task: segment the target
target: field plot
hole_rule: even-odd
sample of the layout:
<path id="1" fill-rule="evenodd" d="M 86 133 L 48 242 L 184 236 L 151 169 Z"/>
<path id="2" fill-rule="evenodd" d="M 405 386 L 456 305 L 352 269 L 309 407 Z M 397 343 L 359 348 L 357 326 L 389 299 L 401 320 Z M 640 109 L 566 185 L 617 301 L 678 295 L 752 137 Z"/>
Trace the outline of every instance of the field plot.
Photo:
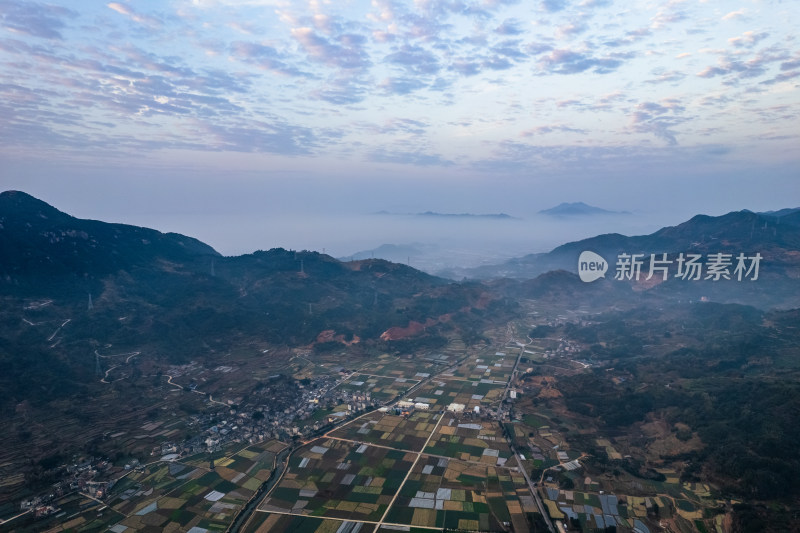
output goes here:
<path id="1" fill-rule="evenodd" d="M 419 452 L 436 424 L 434 412 L 416 411 L 407 418 L 397 415 L 387 413 L 375 412 L 362 417 L 331 433 L 331 436 L 352 441 L 370 443 L 397 449 Z"/>
<path id="2" fill-rule="evenodd" d="M 505 384 L 510 376 L 517 358 L 519 351 L 519 347 L 505 351 L 499 352 L 492 352 L 471 356 L 466 359 L 453 371 L 442 374 L 442 378 L 450 376 L 471 381 Z"/>
<path id="3" fill-rule="evenodd" d="M 323 378 L 328 377 L 339 377 L 339 371 L 343 369 L 342 365 L 335 359 L 328 357 L 324 357 L 312 354 L 306 350 L 295 350 L 295 354 L 291 356 L 289 360 L 288 371 L 295 380 Z"/>
<path id="4" fill-rule="evenodd" d="M 535 512 L 534 504 L 522 475 L 502 468 L 444 458 L 423 455 L 406 482 L 386 518 L 386 522 L 424 528 L 445 528 L 465 530 L 504 531 L 503 522 L 513 522 L 516 531 L 528 531 L 526 513 Z"/>
<path id="5" fill-rule="evenodd" d="M 453 365 L 460 359 L 465 358 L 465 348 L 463 343 L 450 342 L 452 343 L 442 353 L 433 353 L 421 356 L 419 356 L 419 359 L 432 362 L 445 367 Z"/>
<path id="6" fill-rule="evenodd" d="M 615 494 L 609 494 L 581 491 L 565 491 L 553 486 L 544 487 L 543 493 L 549 514 L 554 518 L 562 519 L 566 517 L 578 520 L 587 527 L 599 529 L 614 527 L 627 528 L 639 527 L 652 521 L 652 509 L 657 508 L 659 520 L 671 520 L 682 524 L 691 530 L 693 521 L 703 519 L 702 505 L 695 503 L 688 498 L 674 498 L 663 495 L 646 497 L 642 496 L 623 495 L 619 491 Z M 697 492 L 691 496 L 697 497 Z"/>
<path id="7" fill-rule="evenodd" d="M 398 377 L 386 377 L 369 374 L 356 374 L 340 385 L 338 389 L 363 394 L 369 393 L 372 399 L 384 403 L 402 395 L 411 387 L 419 383 L 419 379 L 409 379 Z"/>
<path id="8" fill-rule="evenodd" d="M 316 440 L 292 455 L 287 472 L 260 506 L 260 511 L 354 520 L 379 521 L 414 462 L 415 454 L 346 441 L 322 438 Z"/>
<path id="9" fill-rule="evenodd" d="M 453 416 L 448 416 L 439 427 L 437 432 L 431 439 L 424 451 L 427 454 L 450 457 L 465 461 L 476 462 L 491 466 L 502 466 L 513 455 L 499 426 L 496 422 L 484 421 L 461 420 Z"/>
<path id="10" fill-rule="evenodd" d="M 368 373 L 372 375 L 405 379 L 416 381 L 426 378 L 441 370 L 442 366 L 429 360 L 411 359 L 400 358 L 386 354 L 384 354 L 375 359 L 371 360 L 360 366 L 356 370 L 362 373 Z"/>
<path id="11" fill-rule="evenodd" d="M 628 519 L 632 514 L 623 501 L 620 501 L 616 495 L 608 494 L 599 494 L 576 491 L 566 491 L 555 488 L 545 488 L 544 494 L 546 498 L 544 501 L 552 518 L 562 519 L 569 518 L 579 520 L 588 527 L 601 529 L 613 527 L 632 528 L 632 522 Z M 641 516 L 647 517 L 646 508 Z"/>
<path id="12" fill-rule="evenodd" d="M 465 405 L 465 411 L 473 411 L 475 406 L 483 409 L 501 400 L 505 384 L 498 384 L 476 381 L 468 381 L 457 379 L 441 379 L 427 384 L 416 391 L 413 400 L 417 402 L 429 403 L 431 409 L 442 410 L 452 403 L 458 403 Z"/>
<path id="13" fill-rule="evenodd" d="M 1 531 L 46 531 L 50 532 L 71 531 L 107 531 L 109 524 L 114 524 L 125 517 L 107 508 L 101 502 L 86 497 L 78 493 L 73 493 L 56 501 L 54 505 L 61 510 L 58 514 L 35 522 L 28 527 L 23 526 L 18 528 L 6 529 L 0 527 Z"/>
<path id="14" fill-rule="evenodd" d="M 200 477 L 207 472 L 208 468 L 196 468 L 178 463 L 156 463 L 139 472 L 132 472 L 115 485 L 112 492 L 115 497 L 109 500 L 109 504 L 112 508 L 126 516 L 132 515 L 162 497 L 177 487 L 187 484 Z"/>
<path id="15" fill-rule="evenodd" d="M 233 454 L 216 460 L 214 470 L 210 469 L 210 458 L 193 457 L 192 464 L 183 464 L 179 462 L 157 463 L 129 475 L 114 487 L 115 498 L 109 502 L 115 511 L 126 516 L 118 525 L 132 531 L 156 528 L 166 531 L 183 531 L 196 527 L 210 530 L 225 529 L 238 511 L 255 493 L 258 488 L 269 476 L 274 466 L 275 454 L 285 446 L 277 441 L 269 441 L 240 450 Z M 199 463 L 205 463 L 205 467 L 195 466 Z"/>
<path id="16" fill-rule="evenodd" d="M 178 477 L 176 481 L 182 482 L 180 487 L 163 496 L 152 498 L 148 497 L 149 489 L 142 494 L 145 498 L 134 498 L 130 501 L 119 506 L 119 510 L 128 515 L 120 524 L 134 531 L 149 528 L 160 528 L 164 530 L 190 528 L 195 526 L 207 528 L 225 527 L 232 517 L 233 513 L 241 507 L 253 493 L 226 480 L 213 470 L 186 481 L 180 479 L 179 471 L 175 473 Z M 153 474 L 161 476 L 163 469 L 158 469 Z M 198 469 L 190 470 L 192 475 L 197 474 Z M 143 479 L 141 483 L 145 484 L 149 480 Z M 131 510 L 131 503 L 136 506 Z"/>
<path id="17" fill-rule="evenodd" d="M 258 512 L 250 522 L 244 532 L 249 533 L 291 532 L 296 533 L 373 533 L 375 528 L 374 524 L 318 518 L 307 516 L 287 515 Z"/>

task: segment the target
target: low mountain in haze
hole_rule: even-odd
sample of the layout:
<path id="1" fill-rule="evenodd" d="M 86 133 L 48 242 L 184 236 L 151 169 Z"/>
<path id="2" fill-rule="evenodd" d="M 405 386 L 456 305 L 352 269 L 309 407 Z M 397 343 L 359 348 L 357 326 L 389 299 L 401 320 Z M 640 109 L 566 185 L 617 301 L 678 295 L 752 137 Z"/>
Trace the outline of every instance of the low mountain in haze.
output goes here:
<path id="1" fill-rule="evenodd" d="M 787 208 L 782 210 L 763 212 L 758 214 L 768 219 L 774 219 L 775 222 L 779 224 L 787 224 L 795 226 L 800 226 L 800 208 Z"/>
<path id="2" fill-rule="evenodd" d="M 576 202 L 572 203 L 562 203 L 552 208 L 539 211 L 540 214 L 561 217 L 581 216 L 596 215 L 608 215 L 631 214 L 627 212 L 612 211 L 589 205 L 582 202 Z"/>
<path id="3" fill-rule="evenodd" d="M 794 214 L 800 212 L 800 207 L 796 208 L 786 208 L 778 210 L 772 211 L 760 212 L 757 214 L 764 216 L 768 216 L 778 218 Z"/>
<path id="4" fill-rule="evenodd" d="M 427 211 L 428 212 L 418 213 L 417 216 L 428 217 L 462 218 L 473 218 L 510 220 L 515 218 L 505 213 L 487 214 L 457 213 L 442 213 Z"/>
<path id="5" fill-rule="evenodd" d="M 408 244 L 383 244 L 380 246 L 372 249 L 359 251 L 351 255 L 338 258 L 341 261 L 360 260 L 377 258 L 398 263 L 407 263 L 410 259 L 414 259 L 436 253 L 439 249 L 438 245 L 419 243 L 412 243 Z"/>
<path id="6" fill-rule="evenodd" d="M 487 214 L 459 213 L 442 213 L 430 211 L 410 214 L 408 213 L 393 213 L 386 211 L 380 211 L 375 213 L 378 215 L 408 215 L 420 217 L 442 218 L 453 219 L 470 219 L 468 218 L 483 219 L 512 220 L 516 218 L 505 213 Z"/>
<path id="7" fill-rule="evenodd" d="M 620 255 L 641 254 L 642 272 L 639 281 L 628 279 L 618 283 L 632 282 L 638 290 L 656 289 L 676 297 L 742 303 L 764 307 L 795 307 L 800 304 L 796 286 L 800 273 L 800 226 L 789 223 L 797 213 L 789 213 L 779 217 L 754 213 L 749 211 L 739 211 L 716 217 L 699 215 L 677 226 L 663 228 L 650 235 L 628 237 L 620 234 L 607 234 L 562 245 L 547 253 L 532 254 L 497 265 L 480 267 L 451 273 L 454 278 L 462 276 L 481 279 L 504 277 L 527 279 L 555 270 L 578 273 L 578 257 L 584 251 L 591 251 L 605 258 L 608 264 L 606 279 L 614 280 Z M 676 278 L 679 254 L 693 254 L 702 256 L 703 269 L 701 279 L 696 281 Z M 744 254 L 748 259 L 745 266 L 750 267 L 752 257 L 760 253 L 759 276 L 757 280 L 738 281 L 734 272 L 739 254 Z M 729 254 L 728 279 L 706 279 L 708 262 L 713 254 Z M 663 283 L 661 272 L 647 280 L 652 253 L 658 261 L 666 254 L 669 262 L 668 280 Z"/>

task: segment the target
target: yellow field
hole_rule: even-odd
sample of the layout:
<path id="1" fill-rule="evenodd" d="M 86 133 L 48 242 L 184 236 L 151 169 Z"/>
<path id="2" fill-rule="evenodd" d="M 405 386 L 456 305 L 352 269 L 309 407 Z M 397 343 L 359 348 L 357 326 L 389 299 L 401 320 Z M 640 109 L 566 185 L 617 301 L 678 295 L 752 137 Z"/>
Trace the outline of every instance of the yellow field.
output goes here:
<path id="1" fill-rule="evenodd" d="M 272 453 L 276 453 L 284 449 L 286 445 L 278 441 L 270 441 L 262 448 Z"/>
<path id="2" fill-rule="evenodd" d="M 187 501 L 179 498 L 167 497 L 163 497 L 158 500 L 158 507 L 162 509 L 178 509 L 187 502 Z"/>
<path id="3" fill-rule="evenodd" d="M 444 511 L 463 511 L 463 506 L 462 502 L 456 501 L 444 501 L 443 506 Z"/>
<path id="4" fill-rule="evenodd" d="M 411 524 L 413 526 L 435 526 L 436 510 L 431 509 L 416 508 L 414 512 Z"/>
<path id="5" fill-rule="evenodd" d="M 337 510 L 352 512 L 354 512 L 358 506 L 357 502 L 341 501 L 336 507 Z"/>
<path id="6" fill-rule="evenodd" d="M 688 520 L 698 520 L 703 518 L 703 514 L 701 511 L 689 512 L 682 510 L 678 508 L 677 513 L 682 517 Z"/>
<path id="7" fill-rule="evenodd" d="M 245 488 L 249 490 L 255 491 L 261 486 L 262 482 L 262 481 L 256 478 L 250 478 L 243 484 L 241 485 Z"/>
<path id="8" fill-rule="evenodd" d="M 479 523 L 477 520 L 459 519 L 458 528 L 464 530 L 473 531 L 479 529 Z"/>
<path id="9" fill-rule="evenodd" d="M 555 519 L 563 519 L 565 515 L 558 508 L 556 503 L 551 500 L 544 500 L 549 512 L 550 516 Z"/>
<path id="10" fill-rule="evenodd" d="M 246 449 L 237 453 L 236 455 L 243 457 L 247 459 L 254 459 L 259 455 L 261 455 L 259 453 L 251 450 L 246 450 Z"/>

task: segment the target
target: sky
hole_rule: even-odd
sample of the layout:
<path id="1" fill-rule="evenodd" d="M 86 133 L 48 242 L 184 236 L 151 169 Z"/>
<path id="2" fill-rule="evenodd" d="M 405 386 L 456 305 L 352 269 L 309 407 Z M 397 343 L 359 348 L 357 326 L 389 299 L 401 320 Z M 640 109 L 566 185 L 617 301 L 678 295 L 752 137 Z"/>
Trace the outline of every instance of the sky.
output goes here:
<path id="1" fill-rule="evenodd" d="M 527 222 L 512 230 L 490 226 L 460 232 L 481 236 L 481 247 L 513 233 L 513 252 L 539 251 L 561 239 L 615 230 L 640 235 L 699 213 L 717 215 L 738 209 L 767 210 L 800 206 L 800 7 L 795 0 L 581 0 L 398 0 L 289 2 L 268 0 L 50 1 L 0 0 L 0 190 L 21 189 L 75 216 L 136 224 L 196 236 L 228 255 L 275 247 L 322 249 L 339 256 L 382 244 L 434 240 L 460 230 L 408 223 L 408 217 L 372 217 L 373 212 L 507 213 Z M 634 213 L 630 218 L 573 226 L 561 233 L 540 222 L 537 212 L 563 202 L 578 202 Z"/>

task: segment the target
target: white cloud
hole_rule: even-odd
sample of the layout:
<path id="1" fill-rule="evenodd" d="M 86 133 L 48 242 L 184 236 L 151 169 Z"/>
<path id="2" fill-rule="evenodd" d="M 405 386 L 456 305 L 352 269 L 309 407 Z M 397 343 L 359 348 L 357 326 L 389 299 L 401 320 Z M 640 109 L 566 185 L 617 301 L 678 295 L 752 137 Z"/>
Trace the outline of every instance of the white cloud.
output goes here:
<path id="1" fill-rule="evenodd" d="M 744 8 L 739 10 L 730 12 L 724 16 L 723 15 L 722 20 L 732 20 L 745 16 L 745 12 Z"/>
<path id="2" fill-rule="evenodd" d="M 119 13 L 128 17 L 132 20 L 136 22 L 147 26 L 156 27 L 161 25 L 161 21 L 154 17 L 138 13 L 132 8 L 126 5 L 115 2 L 107 3 L 107 7 Z"/>
<path id="3" fill-rule="evenodd" d="M 239 7 L 243 6 L 260 7 L 279 7 L 287 4 L 286 0 L 191 0 L 190 5 L 200 8 L 207 9 L 222 7 Z"/>
<path id="4" fill-rule="evenodd" d="M 740 36 L 728 39 L 728 42 L 734 46 L 740 46 L 751 47 L 770 36 L 768 32 L 762 32 L 746 31 Z"/>

